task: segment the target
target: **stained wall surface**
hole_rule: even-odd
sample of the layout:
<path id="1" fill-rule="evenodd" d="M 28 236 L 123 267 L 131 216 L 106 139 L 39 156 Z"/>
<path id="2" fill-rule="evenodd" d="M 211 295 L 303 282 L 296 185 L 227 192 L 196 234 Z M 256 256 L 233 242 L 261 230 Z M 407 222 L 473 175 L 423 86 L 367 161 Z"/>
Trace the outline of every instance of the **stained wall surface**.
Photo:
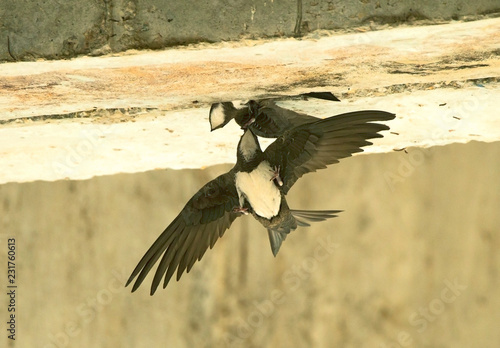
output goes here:
<path id="1" fill-rule="evenodd" d="M 338 218 L 292 232 L 277 257 L 272 257 L 265 229 L 249 217 L 241 218 L 190 272 L 150 298 L 149 294 L 150 276 L 135 294 L 124 283 L 144 252 L 200 186 L 229 167 L 225 166 L 211 167 L 204 170 L 154 171 L 141 174 L 106 176 L 84 181 L 37 182 L 0 185 L 1 246 L 2 284 L 6 278 L 6 239 L 15 238 L 17 282 L 16 315 L 17 325 L 16 342 L 9 340 L 4 329 L 0 338 L 2 347 L 387 347 L 498 347 L 500 340 L 498 325 L 500 318 L 500 253 L 500 143 L 471 142 L 427 149 L 410 148 L 401 152 L 355 156 L 320 172 L 304 176 L 289 194 L 289 206 L 302 209 L 344 209 Z M 1 297 L 3 328 L 7 319 L 5 312 L 9 299 L 4 293 Z"/>
<path id="2" fill-rule="evenodd" d="M 214 42 L 256 38 L 293 36 L 299 33 L 304 34 L 320 29 L 342 29 L 363 26 L 374 26 L 423 20 L 433 23 L 461 18 L 475 18 L 500 11 L 500 5 L 497 0 L 481 0 L 470 2 L 455 0 L 440 2 L 429 0 L 382 1 L 376 0 L 351 1 L 339 0 L 324 1 L 308 0 L 256 0 L 252 1 L 236 0 L 184 1 L 150 0 L 143 1 L 133 0 L 84 1 L 68 0 L 61 2 L 53 0 L 41 2 L 0 0 L 0 61 L 33 60 L 40 58 L 57 59 L 73 57 L 79 55 L 99 55 L 131 49 L 158 49 L 166 47 L 197 42 Z M 302 15 L 300 25 L 296 25 L 299 11 Z M 299 10 L 298 1 L 302 4 Z"/>

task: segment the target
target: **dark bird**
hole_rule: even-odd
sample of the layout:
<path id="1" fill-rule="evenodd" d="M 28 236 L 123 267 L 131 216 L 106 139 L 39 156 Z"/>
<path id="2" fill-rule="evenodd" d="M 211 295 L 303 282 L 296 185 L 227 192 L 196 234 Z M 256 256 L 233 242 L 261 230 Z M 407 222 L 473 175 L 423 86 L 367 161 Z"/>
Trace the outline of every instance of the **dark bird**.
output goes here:
<path id="1" fill-rule="evenodd" d="M 313 211 L 295 210 L 289 209 L 285 197 L 291 187 L 302 175 L 323 168 L 355 153 L 364 151 L 360 148 L 371 144 L 367 139 L 383 137 L 378 132 L 390 129 L 386 125 L 370 122 L 392 120 L 396 115 L 387 112 L 379 111 L 362 111 L 343 114 L 305 124 L 287 131 L 275 141 L 263 152 L 252 129 L 247 129 L 239 141 L 237 153 L 237 162 L 231 170 L 206 184 L 191 198 L 181 212 L 157 239 L 138 263 L 127 282 L 126 286 L 137 278 L 131 291 L 135 291 L 141 284 L 155 263 L 161 258 L 152 282 L 151 295 L 155 292 L 162 279 L 164 289 L 177 269 L 177 281 L 185 270 L 189 272 L 196 260 L 200 260 L 208 248 L 212 248 L 219 237 L 221 237 L 235 219 L 245 213 L 250 213 L 267 228 L 273 253 L 275 256 L 287 234 L 299 226 L 308 226 L 310 222 L 319 221 L 334 217 L 338 210 Z"/>
<path id="2" fill-rule="evenodd" d="M 212 104 L 209 114 L 209 119 L 212 131 L 223 127 L 233 119 L 243 129 L 249 128 L 258 136 L 270 138 L 276 138 L 282 135 L 286 131 L 306 123 L 310 123 L 319 120 L 318 118 L 284 108 L 280 107 L 275 103 L 275 99 L 264 99 L 262 100 L 251 100 L 245 103 L 235 106 L 234 102 L 225 102 Z M 339 101 L 334 95 L 329 92 L 310 92 L 299 96 L 305 98 L 309 97 L 334 101 Z"/>

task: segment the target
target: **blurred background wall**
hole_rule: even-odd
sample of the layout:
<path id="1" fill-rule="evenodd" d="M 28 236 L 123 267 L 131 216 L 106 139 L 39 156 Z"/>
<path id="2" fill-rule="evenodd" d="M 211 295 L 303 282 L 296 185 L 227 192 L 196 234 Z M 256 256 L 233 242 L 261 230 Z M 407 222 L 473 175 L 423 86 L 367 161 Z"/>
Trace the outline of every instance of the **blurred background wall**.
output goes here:
<path id="1" fill-rule="evenodd" d="M 355 156 L 319 172 L 304 176 L 289 194 L 290 207 L 304 209 L 344 209 L 338 218 L 297 230 L 290 235 L 276 258 L 272 257 L 266 231 L 250 217 L 240 218 L 191 271 L 150 297 L 151 276 L 133 295 L 124 283 L 143 254 L 190 197 L 207 181 L 231 167 L 225 166 L 210 167 L 204 170 L 161 170 L 139 174 L 99 177 L 85 181 L 37 182 L 0 185 L 2 260 L 6 260 L 6 238 L 16 238 L 18 283 L 17 312 L 17 341 L 8 340 L 4 329 L 1 338 L 3 347 L 425 347 L 499 347 L 500 289 L 500 143 L 470 143 L 425 149 L 416 148 L 385 154 Z M 8 297 L 2 297 L 3 307 L 7 307 Z"/>

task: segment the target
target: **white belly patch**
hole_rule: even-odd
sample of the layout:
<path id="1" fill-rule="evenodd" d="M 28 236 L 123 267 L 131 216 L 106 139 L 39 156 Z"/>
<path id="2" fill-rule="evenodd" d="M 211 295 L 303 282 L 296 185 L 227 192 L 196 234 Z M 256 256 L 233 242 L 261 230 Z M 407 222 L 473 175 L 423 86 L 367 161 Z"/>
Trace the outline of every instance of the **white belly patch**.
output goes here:
<path id="1" fill-rule="evenodd" d="M 265 218 L 270 219 L 278 214 L 281 201 L 281 195 L 279 190 L 271 178 L 273 176 L 271 168 L 267 161 L 263 161 L 251 173 L 242 172 L 236 173 L 235 182 L 239 197 L 240 205 L 243 205 L 245 199 L 247 200 L 256 214 Z"/>

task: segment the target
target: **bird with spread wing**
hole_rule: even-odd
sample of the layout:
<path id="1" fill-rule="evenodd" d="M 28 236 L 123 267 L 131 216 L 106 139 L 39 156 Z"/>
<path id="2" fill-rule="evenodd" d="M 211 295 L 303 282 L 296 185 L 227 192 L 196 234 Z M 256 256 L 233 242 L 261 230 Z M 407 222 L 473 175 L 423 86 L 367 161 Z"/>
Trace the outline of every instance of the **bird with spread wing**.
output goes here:
<path id="1" fill-rule="evenodd" d="M 230 171 L 214 179 L 201 188 L 187 203 L 180 213 L 161 234 L 138 263 L 127 282 L 127 286 L 137 277 L 132 289 L 133 292 L 140 286 L 153 266 L 159 261 L 151 287 L 151 296 L 155 292 L 162 280 L 164 289 L 176 271 L 178 281 L 184 272 L 189 272 L 196 261 L 201 259 L 208 248 L 212 248 L 216 242 L 239 216 L 250 213 L 267 229 L 273 254 L 276 255 L 283 241 L 289 233 L 299 226 L 308 226 L 310 222 L 320 221 L 337 216 L 338 210 L 309 211 L 289 209 L 285 196 L 296 181 L 305 174 L 323 168 L 355 153 L 363 151 L 362 147 L 373 144 L 367 140 L 383 136 L 378 132 L 390 129 L 386 125 L 373 122 L 388 121 L 394 118 L 394 114 L 382 111 L 369 110 L 346 113 L 304 124 L 286 131 L 280 136 L 263 152 L 260 147 L 257 138 L 250 128 L 246 129 L 238 144 L 236 164 Z"/>

